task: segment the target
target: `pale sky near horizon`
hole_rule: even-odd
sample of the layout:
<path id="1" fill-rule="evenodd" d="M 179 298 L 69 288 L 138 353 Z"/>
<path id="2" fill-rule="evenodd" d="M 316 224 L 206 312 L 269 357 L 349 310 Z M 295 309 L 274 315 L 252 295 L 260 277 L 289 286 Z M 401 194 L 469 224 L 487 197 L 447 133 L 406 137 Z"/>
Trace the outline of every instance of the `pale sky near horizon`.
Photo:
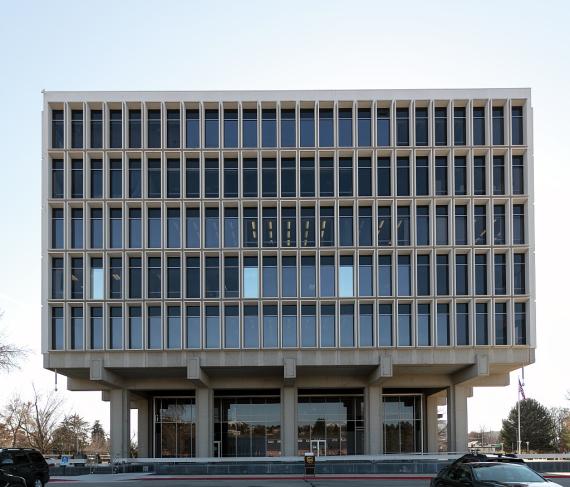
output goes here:
<path id="1" fill-rule="evenodd" d="M 53 388 L 53 373 L 43 370 L 40 349 L 40 186 L 42 90 L 159 90 L 431 88 L 531 87 L 534 112 L 537 292 L 537 362 L 526 370 L 526 394 L 549 406 L 570 406 L 564 395 L 570 388 L 570 321 L 564 306 L 569 295 L 570 260 L 564 257 L 570 237 L 563 210 L 568 201 L 566 185 L 570 180 L 569 116 L 570 54 L 570 4 L 564 1 L 485 0 L 473 1 L 305 1 L 126 1 L 100 0 L 96 1 L 19 1 L 0 4 L 0 309 L 5 312 L 0 328 L 15 342 L 34 351 L 19 371 L 0 375 L 0 407 L 13 392 L 30 396 L 32 381 L 43 390 Z M 497 429 L 517 399 L 516 372 L 506 388 L 477 388 L 469 402 L 469 429 Z M 67 411 L 75 410 L 91 422 L 99 418 L 108 427 L 108 404 L 101 401 L 100 393 L 63 392 Z M 59 377 L 60 389 L 65 391 L 65 378 Z"/>

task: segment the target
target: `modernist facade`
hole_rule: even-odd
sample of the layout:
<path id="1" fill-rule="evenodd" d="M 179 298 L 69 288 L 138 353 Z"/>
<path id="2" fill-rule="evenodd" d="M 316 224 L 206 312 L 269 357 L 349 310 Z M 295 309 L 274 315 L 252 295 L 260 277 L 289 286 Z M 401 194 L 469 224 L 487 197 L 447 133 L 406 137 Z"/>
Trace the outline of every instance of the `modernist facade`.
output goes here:
<path id="1" fill-rule="evenodd" d="M 138 409 L 139 457 L 292 456 L 311 450 L 325 456 L 467 449 L 467 400 L 474 386 L 506 386 L 509 372 L 534 361 L 535 319 L 532 111 L 529 89 L 282 91 L 238 92 L 45 92 L 43 122 L 43 283 L 42 342 L 45 367 L 67 376 L 69 390 L 99 390 L 111 404 L 112 455 L 127 457 L 131 408 Z M 438 441 L 438 406 L 447 405 L 447 442 Z"/>

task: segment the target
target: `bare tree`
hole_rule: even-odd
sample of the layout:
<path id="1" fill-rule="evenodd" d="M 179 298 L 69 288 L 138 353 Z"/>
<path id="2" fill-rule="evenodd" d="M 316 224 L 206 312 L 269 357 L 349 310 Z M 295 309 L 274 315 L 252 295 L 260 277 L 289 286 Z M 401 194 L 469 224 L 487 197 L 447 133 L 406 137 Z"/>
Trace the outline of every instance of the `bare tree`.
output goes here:
<path id="1" fill-rule="evenodd" d="M 25 440 L 25 424 L 29 415 L 30 403 L 23 401 L 19 396 L 13 395 L 0 413 L 0 419 L 2 422 L 5 430 L 5 434 L 9 439 L 10 444 L 5 446 L 13 447 L 11 448 L 25 446 L 21 443 Z"/>
<path id="2" fill-rule="evenodd" d="M 29 446 L 37 449 L 43 452 L 47 452 L 51 445 L 54 431 L 55 431 L 59 422 L 62 412 L 63 398 L 56 393 L 52 391 L 45 393 L 39 393 L 33 385 L 33 398 L 30 402 L 30 406 L 24 427 Z"/>
<path id="3" fill-rule="evenodd" d="M 29 351 L 26 349 L 7 342 L 8 341 L 0 329 L 0 371 L 6 372 L 19 367 L 18 361 L 28 355 Z M 0 310 L 0 322 L 3 314 Z"/>

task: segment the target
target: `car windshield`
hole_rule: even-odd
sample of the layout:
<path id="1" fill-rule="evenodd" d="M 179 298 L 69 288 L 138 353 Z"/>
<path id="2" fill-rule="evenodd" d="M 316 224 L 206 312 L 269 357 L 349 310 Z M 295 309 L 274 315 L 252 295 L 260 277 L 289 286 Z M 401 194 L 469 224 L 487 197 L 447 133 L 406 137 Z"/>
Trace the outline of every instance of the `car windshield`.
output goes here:
<path id="1" fill-rule="evenodd" d="M 513 482 L 546 482 L 530 468 L 522 465 L 502 464 L 481 464 L 479 465 L 474 465 L 473 471 L 476 479 L 484 481 Z"/>

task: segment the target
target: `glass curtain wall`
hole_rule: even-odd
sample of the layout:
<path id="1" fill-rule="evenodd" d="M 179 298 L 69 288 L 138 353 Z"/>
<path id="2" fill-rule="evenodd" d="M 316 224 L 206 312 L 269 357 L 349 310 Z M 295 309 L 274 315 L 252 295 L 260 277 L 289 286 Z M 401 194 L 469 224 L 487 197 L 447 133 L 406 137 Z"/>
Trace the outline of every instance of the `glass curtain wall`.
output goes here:
<path id="1" fill-rule="evenodd" d="M 281 408 L 279 391 L 272 391 L 266 395 L 260 396 L 247 395 L 247 391 L 239 391 L 239 393 L 224 392 L 215 393 L 214 402 L 214 456 L 233 457 L 250 457 L 281 456 Z"/>
<path id="2" fill-rule="evenodd" d="M 382 397 L 383 404 L 384 453 L 417 453 L 423 451 L 422 432 L 422 423 L 423 419 L 422 408 L 422 394 L 406 394 L 398 395 L 387 394 Z"/>
<path id="3" fill-rule="evenodd" d="M 192 457 L 196 457 L 196 420 L 195 397 L 156 397 L 154 400 L 154 409 L 155 457 L 159 458 Z"/>
<path id="4" fill-rule="evenodd" d="M 347 391 L 343 395 L 328 393 L 321 391 L 306 391 L 300 390 L 298 398 L 298 454 L 302 455 L 306 452 L 313 452 L 319 456 L 329 456 L 356 455 L 364 453 L 364 396 L 362 391 Z"/>

